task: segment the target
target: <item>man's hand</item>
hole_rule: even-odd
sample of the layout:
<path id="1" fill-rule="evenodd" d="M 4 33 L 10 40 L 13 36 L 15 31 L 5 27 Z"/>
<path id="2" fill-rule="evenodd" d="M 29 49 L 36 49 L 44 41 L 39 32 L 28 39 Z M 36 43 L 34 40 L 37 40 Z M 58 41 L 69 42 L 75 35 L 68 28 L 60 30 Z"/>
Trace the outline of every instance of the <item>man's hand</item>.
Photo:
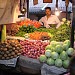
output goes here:
<path id="1" fill-rule="evenodd" d="M 48 25 L 46 25 L 46 28 L 50 28 L 50 26 Z"/>

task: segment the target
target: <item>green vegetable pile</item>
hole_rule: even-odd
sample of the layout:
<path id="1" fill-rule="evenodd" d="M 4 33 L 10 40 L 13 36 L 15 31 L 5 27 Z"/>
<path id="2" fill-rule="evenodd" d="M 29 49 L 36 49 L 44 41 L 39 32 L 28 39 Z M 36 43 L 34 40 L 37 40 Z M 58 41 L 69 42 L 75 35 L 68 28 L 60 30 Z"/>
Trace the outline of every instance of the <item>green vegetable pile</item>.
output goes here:
<path id="1" fill-rule="evenodd" d="M 66 24 L 67 22 L 63 24 L 57 29 L 57 31 L 53 37 L 52 40 L 59 41 L 69 40 L 70 38 L 70 34 L 71 30 L 69 25 Z"/>
<path id="2" fill-rule="evenodd" d="M 69 40 L 70 38 L 70 31 L 71 33 L 70 25 L 70 21 L 67 21 L 64 17 L 62 20 L 62 24 L 61 25 L 58 29 L 52 28 L 46 29 L 48 28 L 40 28 L 36 30 L 41 32 L 41 31 L 45 32 L 44 31 L 52 34 L 54 36 L 49 40 L 52 41 L 53 40 L 61 42 L 59 41 L 61 41 Z"/>
<path id="3" fill-rule="evenodd" d="M 51 38 L 50 37 L 50 41 L 54 40 L 59 42 L 62 41 L 62 42 L 66 40 L 69 40 L 70 38 L 71 29 L 70 28 L 70 21 L 68 21 L 64 18 L 63 17 L 61 25 L 58 29 L 54 28 L 43 28 L 45 27 L 41 28 L 35 28 L 34 26 L 30 25 L 26 26 L 24 25 L 21 27 L 20 28 L 17 34 L 15 35 L 18 36 L 25 37 L 25 33 L 31 33 L 35 31 L 44 32 L 48 32 L 48 34 L 49 34 Z M 26 36 L 26 38 L 27 38 L 27 37 Z"/>
<path id="4" fill-rule="evenodd" d="M 23 31 L 19 31 L 16 35 L 16 36 L 25 37 L 23 36 L 27 33 Z"/>
<path id="5" fill-rule="evenodd" d="M 27 33 L 30 33 L 35 31 L 36 29 L 36 28 L 30 25 L 26 26 L 24 26 L 20 27 L 20 30 L 18 31 L 23 31 Z"/>
<path id="6" fill-rule="evenodd" d="M 44 62 L 51 66 L 55 65 L 55 66 L 60 68 L 61 67 L 66 68 L 64 69 L 68 68 L 70 61 L 74 51 L 74 49 L 70 47 L 70 41 L 69 40 L 65 40 L 65 41 L 61 43 L 56 41 L 51 41 L 49 46 L 48 44 L 45 49 L 45 54 L 44 55 L 40 55 L 39 60 L 41 61 L 39 62 Z"/>
<path id="7" fill-rule="evenodd" d="M 21 28 L 20 26 L 18 33 L 17 32 L 16 36 L 25 37 L 26 32 L 27 33 L 31 33 L 35 31 L 36 29 L 36 28 L 30 25 L 26 26 L 24 24 Z"/>
<path id="8" fill-rule="evenodd" d="M 38 28 L 37 31 L 42 32 L 46 32 L 50 33 L 54 35 L 56 33 L 57 29 L 53 28 Z"/>

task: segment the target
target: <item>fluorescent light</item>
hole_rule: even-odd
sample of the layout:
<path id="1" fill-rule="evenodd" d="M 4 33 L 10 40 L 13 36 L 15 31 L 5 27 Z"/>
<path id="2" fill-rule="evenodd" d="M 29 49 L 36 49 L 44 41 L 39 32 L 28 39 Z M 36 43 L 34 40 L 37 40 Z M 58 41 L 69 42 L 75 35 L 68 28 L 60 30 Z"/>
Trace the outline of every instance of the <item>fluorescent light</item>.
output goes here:
<path id="1" fill-rule="evenodd" d="M 55 11 L 55 15 L 58 16 L 60 15 L 60 11 Z"/>
<path id="2" fill-rule="evenodd" d="M 62 11 L 61 11 L 57 8 L 55 8 L 55 15 L 58 16 L 59 16 Z"/>

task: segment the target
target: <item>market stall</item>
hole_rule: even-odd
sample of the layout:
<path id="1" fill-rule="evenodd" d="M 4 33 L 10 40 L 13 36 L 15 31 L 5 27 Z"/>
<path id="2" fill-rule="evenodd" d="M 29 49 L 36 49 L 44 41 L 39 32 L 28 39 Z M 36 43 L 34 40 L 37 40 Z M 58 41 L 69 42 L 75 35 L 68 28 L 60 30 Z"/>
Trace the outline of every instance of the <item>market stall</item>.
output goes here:
<path id="1" fill-rule="evenodd" d="M 2 30 L 0 46 L 0 64 L 1 66 L 4 65 L 7 67 L 10 66 L 10 67 L 14 67 L 14 70 L 25 73 L 36 74 L 46 75 L 48 74 L 53 75 L 57 75 L 61 74 L 68 71 L 67 70 L 67 69 L 69 65 L 71 58 L 74 52 L 74 50 L 71 46 L 70 38 L 71 30 L 71 22 L 65 18 L 62 19 L 61 24 L 59 28 L 55 28 L 57 27 L 53 24 L 50 24 L 51 28 L 48 28 L 42 27 L 40 22 L 38 21 L 28 19 L 30 18 L 25 18 L 22 20 L 18 20 L 20 21 L 13 23 L 15 22 L 13 22 L 8 25 L 11 25 L 10 29 L 6 29 L 6 25 L 3 25 Z M 4 24 L 6 24 L 5 22 Z"/>

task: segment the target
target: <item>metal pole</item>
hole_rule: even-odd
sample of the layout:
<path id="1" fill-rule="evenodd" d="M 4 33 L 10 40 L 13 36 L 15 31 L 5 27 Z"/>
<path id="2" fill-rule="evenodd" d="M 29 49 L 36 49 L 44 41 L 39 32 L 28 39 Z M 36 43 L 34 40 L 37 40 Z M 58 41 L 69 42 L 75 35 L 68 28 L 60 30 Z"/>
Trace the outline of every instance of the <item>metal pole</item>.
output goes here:
<path id="1" fill-rule="evenodd" d="M 21 0 L 20 1 L 20 13 L 21 11 Z"/>
<path id="2" fill-rule="evenodd" d="M 67 9 L 68 7 L 66 5 L 66 21 L 68 18 L 68 10 Z"/>
<path id="3" fill-rule="evenodd" d="M 75 0 L 72 0 L 72 3 L 73 7 L 72 5 L 73 16 L 71 17 L 73 17 L 72 21 L 71 30 L 71 47 L 74 47 L 74 35 L 75 23 L 75 13 L 74 15 L 75 11 Z"/>
<path id="4" fill-rule="evenodd" d="M 27 18 L 29 18 L 29 0 L 27 0 Z"/>
<path id="5" fill-rule="evenodd" d="M 56 8 L 58 8 L 58 0 L 56 0 Z"/>
<path id="6" fill-rule="evenodd" d="M 67 7 L 68 9 L 69 0 L 65 0 L 66 10 L 66 19 L 69 19 L 67 18 L 68 16 L 68 12 Z"/>

